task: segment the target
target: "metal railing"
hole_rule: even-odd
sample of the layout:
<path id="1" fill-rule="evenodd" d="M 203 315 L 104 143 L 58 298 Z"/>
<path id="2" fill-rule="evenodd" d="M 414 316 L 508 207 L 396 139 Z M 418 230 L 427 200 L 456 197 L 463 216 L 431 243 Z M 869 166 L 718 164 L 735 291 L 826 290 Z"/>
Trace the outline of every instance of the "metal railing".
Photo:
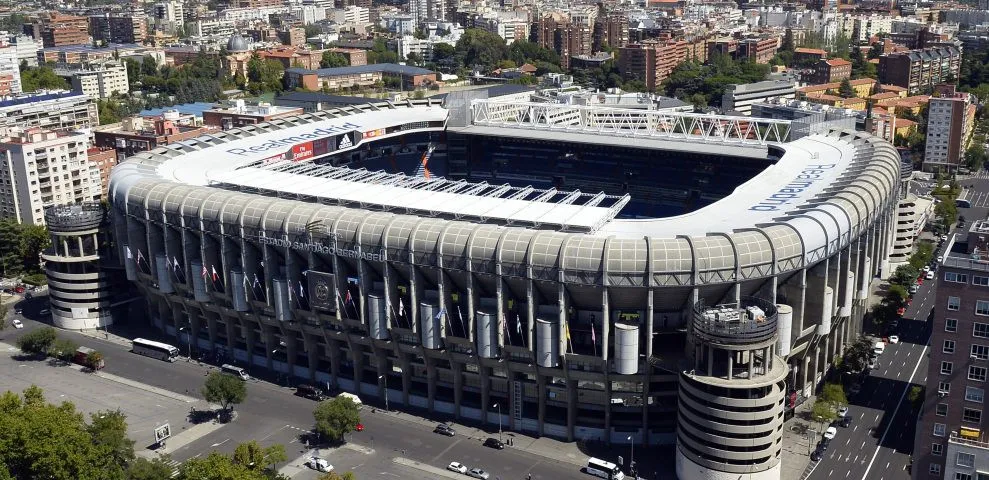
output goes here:
<path id="1" fill-rule="evenodd" d="M 65 232 L 88 230 L 100 227 L 106 221 L 106 212 L 102 204 L 93 202 L 79 204 L 51 206 L 46 208 L 44 214 L 46 223 L 51 230 Z"/>
<path id="2" fill-rule="evenodd" d="M 773 338 L 777 330 L 777 310 L 775 304 L 761 299 L 751 297 L 742 299 L 739 304 L 720 305 L 709 307 L 701 303 L 695 305 L 693 314 L 692 327 L 694 334 L 702 340 L 722 344 L 746 344 L 762 342 Z M 738 320 L 715 319 L 705 315 L 710 310 L 719 308 L 737 313 Z M 752 306 L 757 307 L 763 311 L 764 317 L 760 319 L 749 318 L 744 308 Z"/>

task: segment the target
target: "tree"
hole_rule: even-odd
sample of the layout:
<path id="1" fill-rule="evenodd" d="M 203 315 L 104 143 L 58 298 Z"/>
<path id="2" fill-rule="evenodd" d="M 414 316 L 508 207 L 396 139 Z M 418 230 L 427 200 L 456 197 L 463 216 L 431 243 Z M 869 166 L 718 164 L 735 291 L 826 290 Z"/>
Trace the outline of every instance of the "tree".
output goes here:
<path id="1" fill-rule="evenodd" d="M 151 460 L 141 457 L 139 457 L 129 464 L 126 474 L 127 480 L 171 480 L 174 470 L 171 464 L 169 463 L 170 459 L 168 456 L 160 456 Z"/>
<path id="2" fill-rule="evenodd" d="M 215 451 L 204 457 L 199 457 L 188 460 L 179 467 L 179 472 L 176 478 L 180 480 L 267 480 L 267 476 L 261 470 L 253 470 L 242 464 L 238 463 L 229 457 Z"/>
<path id="3" fill-rule="evenodd" d="M 55 89 L 69 89 L 70 86 L 66 80 L 59 76 L 49 67 L 41 66 L 43 67 L 30 67 L 20 72 L 22 86 L 22 90 L 26 92 L 33 92 L 38 90 Z"/>
<path id="4" fill-rule="evenodd" d="M 238 464 L 246 466 L 248 469 L 256 471 L 266 471 L 274 472 L 278 463 L 287 461 L 287 455 L 283 444 L 275 444 L 268 447 L 263 447 L 256 441 L 253 440 L 237 446 L 233 455 L 233 461 Z"/>
<path id="5" fill-rule="evenodd" d="M 840 84 L 839 89 L 839 96 L 846 98 L 852 98 L 856 97 L 856 93 L 850 84 L 849 79 L 843 79 Z"/>
<path id="6" fill-rule="evenodd" d="M 87 366 L 88 366 L 94 369 L 100 368 L 104 358 L 102 353 L 94 350 L 87 354 L 86 358 Z"/>
<path id="7" fill-rule="evenodd" d="M 424 60 L 422 56 L 415 52 L 410 52 L 406 57 L 406 63 L 414 66 L 418 66 L 422 64 Z"/>
<path id="8" fill-rule="evenodd" d="M 216 372 L 211 372 L 207 378 L 201 393 L 207 401 L 220 404 L 222 409 L 226 411 L 232 410 L 233 405 L 241 403 L 246 399 L 246 383 L 242 380 L 232 375 Z"/>
<path id="9" fill-rule="evenodd" d="M 989 159 L 984 144 L 981 142 L 972 142 L 972 144 L 965 152 L 964 157 L 964 161 L 967 167 L 972 170 L 982 170 Z"/>
<path id="10" fill-rule="evenodd" d="M 924 396 L 924 387 L 917 385 L 913 385 L 909 391 L 907 397 L 913 408 L 919 408 L 923 404 Z"/>
<path id="11" fill-rule="evenodd" d="M 127 465 L 135 459 L 134 446 L 135 442 L 127 437 L 127 427 L 126 416 L 118 409 L 114 411 L 102 411 L 91 414 L 91 419 L 87 429 L 93 440 L 94 445 L 113 460 L 116 465 Z"/>
<path id="12" fill-rule="evenodd" d="M 461 64 L 469 68 L 478 67 L 485 71 L 493 70 L 498 61 L 507 57 L 508 49 L 503 38 L 496 34 L 482 29 L 467 29 L 456 44 L 457 57 L 462 59 Z"/>
<path id="13" fill-rule="evenodd" d="M 837 413 L 829 402 L 825 401 L 820 398 L 818 398 L 812 407 L 811 413 L 814 420 L 823 424 L 827 424 L 836 419 Z"/>
<path id="14" fill-rule="evenodd" d="M 48 350 L 49 355 L 64 361 L 70 361 L 72 358 L 76 350 L 79 347 L 77 343 L 70 339 L 64 338 L 57 338 L 55 340 Z"/>
<path id="15" fill-rule="evenodd" d="M 31 354 L 47 354 L 49 350 L 53 345 L 58 337 L 55 329 L 51 327 L 43 327 L 21 336 L 17 341 L 17 345 L 23 352 Z"/>
<path id="16" fill-rule="evenodd" d="M 323 52 L 320 64 L 321 68 L 333 68 L 349 66 L 349 62 L 343 54 L 327 50 Z"/>
<path id="17" fill-rule="evenodd" d="M 353 431 L 359 421 L 359 411 L 357 406 L 350 398 L 339 396 L 333 399 L 320 402 L 314 411 L 315 425 L 316 430 L 321 436 L 334 441 L 340 441 L 346 433 Z"/>
<path id="18" fill-rule="evenodd" d="M 341 475 L 334 472 L 328 472 L 318 477 L 318 480 L 355 480 L 354 472 L 346 472 Z"/>
<path id="19" fill-rule="evenodd" d="M 835 409 L 841 406 L 849 404 L 842 385 L 835 383 L 827 383 L 822 388 L 818 396 L 818 398 L 830 403 Z"/>

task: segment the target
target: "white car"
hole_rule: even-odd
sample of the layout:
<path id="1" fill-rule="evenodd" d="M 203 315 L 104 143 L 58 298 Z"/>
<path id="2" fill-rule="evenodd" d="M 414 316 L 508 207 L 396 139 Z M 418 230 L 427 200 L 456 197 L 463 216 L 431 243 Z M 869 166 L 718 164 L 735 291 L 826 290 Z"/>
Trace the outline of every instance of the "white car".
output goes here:
<path id="1" fill-rule="evenodd" d="M 927 271 L 926 277 L 925 275 L 926 280 L 934 280 L 935 276 L 935 274 L 933 271 L 929 271 L 928 273 Z"/>
<path id="2" fill-rule="evenodd" d="M 848 407 L 847 406 L 843 406 L 838 409 L 838 410 L 837 414 L 839 418 L 845 417 L 847 415 L 848 411 Z"/>
<path id="3" fill-rule="evenodd" d="M 824 438 L 829 440 L 833 440 L 835 437 L 837 433 L 837 429 L 834 427 L 828 427 L 824 434 Z"/>
<path id="4" fill-rule="evenodd" d="M 931 271 L 931 267 L 929 266 L 924 266 L 923 271 L 925 273 L 927 273 Z"/>
<path id="5" fill-rule="evenodd" d="M 890 345 L 891 344 L 897 344 L 899 341 L 899 339 L 897 335 L 891 335 L 888 337 Z"/>
<path id="6" fill-rule="evenodd" d="M 315 456 L 310 458 L 305 462 L 305 466 L 314 470 L 321 472 L 331 472 L 335 469 L 327 460 Z"/>
<path id="7" fill-rule="evenodd" d="M 20 329 L 24 327 L 23 323 L 18 319 L 13 319 L 11 323 L 12 323 L 13 327 L 17 329 Z"/>
<path id="8" fill-rule="evenodd" d="M 448 465 L 447 470 L 453 471 L 462 474 L 467 474 L 468 468 L 464 465 L 458 462 L 452 462 Z"/>
<path id="9" fill-rule="evenodd" d="M 489 478 L 489 474 L 483 470 L 479 468 L 473 468 L 468 471 L 467 475 L 471 477 L 476 478 L 483 480 L 487 480 Z"/>

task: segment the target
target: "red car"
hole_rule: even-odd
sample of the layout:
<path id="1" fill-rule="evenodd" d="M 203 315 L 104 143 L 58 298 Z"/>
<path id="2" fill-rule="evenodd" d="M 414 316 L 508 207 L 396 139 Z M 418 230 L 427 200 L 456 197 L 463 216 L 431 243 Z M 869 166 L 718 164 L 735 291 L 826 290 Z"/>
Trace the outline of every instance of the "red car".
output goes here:
<path id="1" fill-rule="evenodd" d="M 14 291 L 19 294 L 25 292 L 25 288 L 20 286 L 19 286 L 15 288 Z"/>
<path id="2" fill-rule="evenodd" d="M 356 426 L 356 430 L 359 431 L 359 432 L 364 430 L 364 427 L 362 423 L 358 423 Z"/>

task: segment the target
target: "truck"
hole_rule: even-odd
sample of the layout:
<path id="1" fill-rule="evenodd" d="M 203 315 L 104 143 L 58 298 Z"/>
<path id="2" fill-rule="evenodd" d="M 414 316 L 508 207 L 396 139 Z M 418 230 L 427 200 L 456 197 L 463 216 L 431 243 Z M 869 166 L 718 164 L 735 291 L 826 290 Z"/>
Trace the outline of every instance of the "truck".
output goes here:
<path id="1" fill-rule="evenodd" d="M 101 355 L 95 349 L 82 346 L 77 348 L 73 357 L 73 362 L 82 366 L 90 368 L 93 370 L 99 370 L 105 367 L 105 362 Z M 96 357 L 96 362 L 91 360 Z M 92 356 L 91 354 L 97 354 Z"/>

